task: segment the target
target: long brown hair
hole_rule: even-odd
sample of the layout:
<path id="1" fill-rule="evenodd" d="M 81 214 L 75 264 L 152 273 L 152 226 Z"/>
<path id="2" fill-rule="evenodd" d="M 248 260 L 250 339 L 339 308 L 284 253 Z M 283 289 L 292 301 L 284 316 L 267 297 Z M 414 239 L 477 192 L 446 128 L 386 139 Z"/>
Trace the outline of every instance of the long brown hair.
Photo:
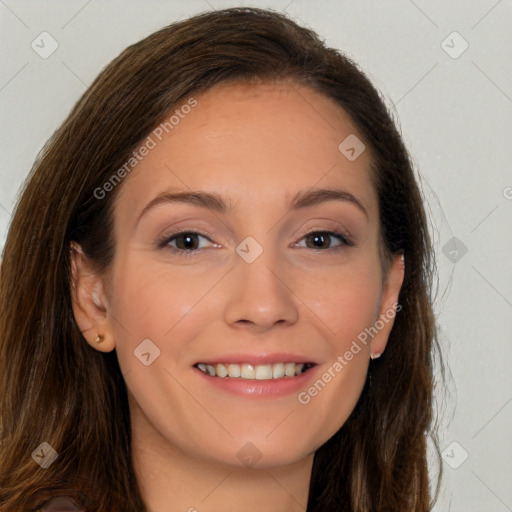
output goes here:
<path id="1" fill-rule="evenodd" d="M 305 84 L 334 100 L 352 117 L 372 155 L 371 177 L 378 192 L 384 269 L 394 253 L 405 252 L 405 276 L 399 298 L 402 308 L 395 320 L 384 355 L 371 363 L 366 385 L 350 418 L 315 454 L 307 511 L 316 511 L 429 511 L 432 505 L 427 462 L 427 442 L 430 437 L 439 458 L 433 390 L 435 355 L 440 356 L 432 307 L 432 276 L 435 269 L 425 213 L 411 160 L 389 111 L 366 75 L 340 51 L 326 47 L 316 34 L 277 12 L 253 8 L 233 8 L 200 14 L 166 27 L 127 48 L 101 72 L 39 154 L 23 188 L 13 216 L 3 254 L 0 290 L 0 509 L 4 512 L 31 510 L 52 494 L 70 494 L 89 511 L 144 511 L 144 505 L 135 479 L 130 450 L 131 438 L 127 393 L 115 352 L 99 353 L 85 342 L 75 322 L 71 305 L 70 242 L 78 242 L 100 272 L 109 269 L 116 246 L 112 231 L 113 207 L 122 183 L 99 199 L 96 192 L 123 166 L 143 139 L 180 103 L 222 81 L 287 80 L 290 85 Z M 59 454 L 55 462 L 43 470 L 30 455 L 44 441 Z"/>

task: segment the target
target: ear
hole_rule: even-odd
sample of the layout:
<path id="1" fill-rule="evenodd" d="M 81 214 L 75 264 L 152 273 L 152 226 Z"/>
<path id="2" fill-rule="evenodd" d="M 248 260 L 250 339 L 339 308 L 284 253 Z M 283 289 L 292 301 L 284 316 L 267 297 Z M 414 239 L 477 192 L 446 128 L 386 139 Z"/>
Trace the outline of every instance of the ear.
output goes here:
<path id="1" fill-rule="evenodd" d="M 95 273 L 79 245 L 72 241 L 71 248 L 71 295 L 73 311 L 76 322 L 85 340 L 94 348 L 103 352 L 111 352 L 115 347 L 115 341 L 108 313 L 108 303 L 104 291 L 103 279 Z"/>
<path id="2" fill-rule="evenodd" d="M 394 255 L 390 265 L 386 276 L 384 276 L 379 311 L 374 326 L 377 332 L 372 339 L 371 346 L 371 358 L 374 359 L 380 356 L 385 350 L 391 330 L 393 326 L 396 314 L 401 310 L 402 306 L 398 304 L 398 299 L 404 278 L 405 268 L 404 254 L 402 253 Z"/>

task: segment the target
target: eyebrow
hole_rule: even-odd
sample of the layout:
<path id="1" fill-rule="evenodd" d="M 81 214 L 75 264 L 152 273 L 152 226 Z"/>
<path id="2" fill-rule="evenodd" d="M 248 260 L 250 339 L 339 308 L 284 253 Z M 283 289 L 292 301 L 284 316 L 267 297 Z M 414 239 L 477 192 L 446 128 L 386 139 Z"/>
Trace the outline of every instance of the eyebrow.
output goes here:
<path id="1" fill-rule="evenodd" d="M 183 203 L 197 206 L 221 213 L 225 213 L 233 209 L 231 203 L 228 205 L 220 195 L 199 190 L 191 190 L 183 192 L 178 192 L 168 191 L 158 195 L 147 204 L 138 217 L 137 222 L 150 210 L 156 206 L 161 204 L 176 203 Z M 286 205 L 289 210 L 297 210 L 320 204 L 327 201 L 336 201 L 347 202 L 355 206 L 369 218 L 367 211 L 359 199 L 347 191 L 335 188 L 321 188 L 302 191 L 297 193 L 291 202 L 287 201 Z"/>

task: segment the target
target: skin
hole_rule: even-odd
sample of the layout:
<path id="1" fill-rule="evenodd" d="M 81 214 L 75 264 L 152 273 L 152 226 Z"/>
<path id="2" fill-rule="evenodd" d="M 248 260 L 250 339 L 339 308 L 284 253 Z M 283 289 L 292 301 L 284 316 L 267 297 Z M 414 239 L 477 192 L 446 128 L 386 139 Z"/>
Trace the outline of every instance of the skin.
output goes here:
<path id="1" fill-rule="evenodd" d="M 383 353 L 393 323 L 390 319 L 372 340 L 365 345 L 307 405 L 300 404 L 295 393 L 270 399 L 234 395 L 214 388 L 192 367 L 195 362 L 234 352 L 248 351 L 266 353 L 287 351 L 302 354 L 316 362 L 315 375 L 320 378 L 360 335 L 396 304 L 403 279 L 403 266 L 399 256 L 394 257 L 387 275 L 383 275 L 378 250 L 379 217 L 377 196 L 369 177 L 370 153 L 368 149 L 351 162 L 337 148 L 350 133 L 360 136 L 347 114 L 333 101 L 307 87 L 282 83 L 266 84 L 220 84 L 198 97 L 198 105 L 140 162 L 122 184 L 114 211 L 116 248 L 115 259 L 106 277 L 95 274 L 78 247 L 73 263 L 74 315 L 86 341 L 99 351 L 116 350 L 129 393 L 134 464 L 145 502 L 151 511 L 262 510 L 302 511 L 306 508 L 314 452 L 342 426 L 354 408 L 365 382 L 370 355 Z M 208 191 L 220 194 L 233 209 L 223 214 L 185 203 L 158 204 L 137 220 L 145 206 L 158 194 L 171 189 Z M 349 201 L 329 201 L 292 212 L 285 205 L 296 193 L 314 188 L 336 187 L 352 193 L 364 206 L 367 215 Z M 156 247 L 158 238 L 180 227 L 206 235 L 193 238 L 192 245 L 199 248 L 191 258 L 177 254 L 186 251 L 183 239 L 173 239 L 163 248 Z M 261 255 L 249 265 L 234 250 L 249 235 L 264 249 Z M 146 367 L 133 353 L 143 339 L 149 339 L 160 349 L 160 356 Z M 355 246 L 342 245 L 335 236 L 316 243 L 309 233 L 340 230 L 351 234 Z M 251 442 L 262 457 L 250 467 L 236 455 Z M 100 345 L 93 340 L 98 332 L 106 338 Z"/>

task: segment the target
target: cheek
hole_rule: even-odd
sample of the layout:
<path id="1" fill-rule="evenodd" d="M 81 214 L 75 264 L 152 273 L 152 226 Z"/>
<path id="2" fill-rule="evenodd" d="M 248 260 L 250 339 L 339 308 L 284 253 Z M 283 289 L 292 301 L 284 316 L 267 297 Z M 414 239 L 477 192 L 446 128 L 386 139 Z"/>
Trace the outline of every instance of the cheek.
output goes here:
<path id="1" fill-rule="evenodd" d="M 191 389 L 187 381 L 190 362 L 186 360 L 190 347 L 205 328 L 207 317 L 211 316 L 211 310 L 204 307 L 206 291 L 212 288 L 218 277 L 214 276 L 195 275 L 191 272 L 177 271 L 166 265 L 151 264 L 135 257 L 116 262 L 113 283 L 114 300 L 111 304 L 112 323 L 115 335 L 117 357 L 128 389 L 138 406 L 151 421 L 158 431 L 163 432 L 170 438 L 179 438 L 186 444 L 190 438 L 201 438 L 201 431 L 212 430 L 211 418 L 205 416 L 204 409 L 189 397 Z"/>
<path id="2" fill-rule="evenodd" d="M 208 287 L 208 279 L 203 275 L 195 275 L 189 272 L 178 272 L 163 265 L 145 265 L 135 259 L 118 264 L 114 283 L 114 292 L 115 300 L 111 307 L 112 316 L 119 325 L 115 328 L 120 332 L 120 339 L 124 339 L 127 332 L 134 336 L 154 337 L 159 340 L 168 339 L 174 329 L 195 307 Z"/>
<path id="3" fill-rule="evenodd" d="M 304 418 L 316 417 L 320 426 L 319 431 L 312 431 L 311 443 L 316 439 L 325 440 L 336 432 L 345 422 L 352 412 L 360 396 L 366 380 L 370 347 L 370 338 L 365 330 L 373 325 L 377 317 L 381 287 L 379 266 L 361 263 L 346 269 L 340 268 L 325 275 L 317 273 L 314 281 L 305 281 L 299 292 L 318 320 L 315 324 L 322 330 L 329 345 L 329 358 L 318 370 L 315 379 L 308 388 L 304 389 L 298 397 Z"/>
<path id="4" fill-rule="evenodd" d="M 323 273 L 316 273 L 314 279 L 304 281 L 297 289 L 297 295 L 303 299 L 306 304 L 319 320 L 318 324 L 322 329 L 334 348 L 337 352 L 344 351 L 357 336 L 374 322 L 377 316 L 381 289 L 380 274 L 373 265 L 354 265 L 346 268 L 340 268 Z"/>
<path id="5" fill-rule="evenodd" d="M 302 411 L 301 415 L 305 422 L 314 417 L 320 427 L 311 431 L 311 444 L 320 439 L 323 443 L 338 431 L 353 411 L 362 392 L 367 376 L 370 347 L 370 338 L 364 330 L 373 325 L 378 298 L 378 287 L 370 281 L 357 286 L 347 283 L 331 282 L 332 286 L 337 285 L 337 291 L 317 296 L 318 314 L 322 321 L 318 323 L 323 325 L 329 345 L 329 356 L 326 362 L 319 367 L 314 379 L 308 388 L 304 389 L 297 397 Z"/>
<path id="6" fill-rule="evenodd" d="M 200 319 L 203 309 L 197 306 L 204 294 L 205 279 L 197 283 L 189 274 L 172 271 L 168 267 L 160 268 L 156 265 L 150 266 L 135 258 L 131 260 L 127 258 L 115 267 L 111 308 L 112 325 L 116 342 L 116 351 L 120 367 L 128 387 L 139 403 L 144 405 L 148 400 L 148 396 L 153 396 L 152 401 L 156 400 L 155 389 L 169 391 L 158 398 L 159 404 L 167 404 L 174 401 L 171 397 L 179 396 L 180 390 L 179 385 L 170 392 L 168 388 L 174 384 L 168 374 L 174 374 L 176 367 L 183 367 L 189 344 L 195 339 L 202 329 Z M 159 415 L 164 414 L 163 408 L 156 408 L 154 414 Z"/>
<path id="7" fill-rule="evenodd" d="M 216 292 L 216 286 L 227 271 L 223 268 L 206 272 L 198 267 L 197 271 L 190 266 L 183 268 L 152 261 L 143 251 L 134 251 L 130 254 L 126 250 L 127 256 L 115 262 L 113 276 L 113 299 L 110 310 L 116 343 L 116 350 L 120 366 L 124 375 L 130 372 L 130 380 L 140 377 L 140 381 L 136 386 L 143 394 L 147 389 L 154 388 L 157 380 L 168 379 L 167 371 L 173 373 L 178 369 L 190 368 L 190 352 L 212 322 L 223 316 L 218 302 L 212 300 Z M 151 363 L 146 367 L 145 362 Z"/>

